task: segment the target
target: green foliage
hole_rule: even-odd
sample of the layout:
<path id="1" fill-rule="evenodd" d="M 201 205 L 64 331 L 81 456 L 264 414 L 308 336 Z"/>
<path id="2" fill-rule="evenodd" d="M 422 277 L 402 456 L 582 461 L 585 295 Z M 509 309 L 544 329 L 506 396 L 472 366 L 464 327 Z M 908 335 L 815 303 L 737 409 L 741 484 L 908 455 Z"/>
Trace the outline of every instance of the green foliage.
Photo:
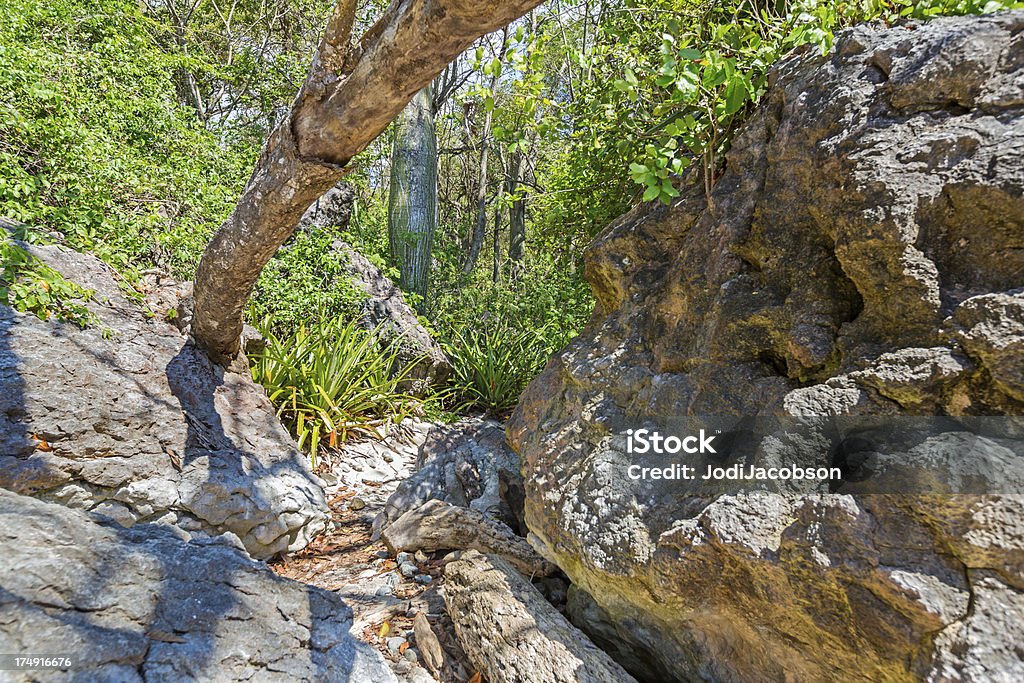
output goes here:
<path id="1" fill-rule="evenodd" d="M 500 323 L 491 326 L 452 331 L 443 346 L 453 365 L 452 385 L 457 404 L 456 413 L 468 410 L 482 410 L 492 415 L 503 416 L 515 406 L 526 386 L 543 367 L 548 355 L 544 346 L 531 331 L 515 331 Z"/>
<path id="2" fill-rule="evenodd" d="M 85 305 L 95 293 L 67 280 L 58 272 L 42 262 L 8 236 L 0 244 L 0 301 L 21 312 L 32 313 L 42 320 L 53 318 L 60 321 L 73 323 L 84 328 L 99 321 Z"/>
<path id="3" fill-rule="evenodd" d="M 215 135 L 199 126 L 192 112 L 177 100 L 175 88 L 176 64 L 160 46 L 168 30 L 145 15 L 134 0 L 9 0 L 0 16 L 0 214 L 61 233 L 71 246 L 92 251 L 124 273 L 148 265 L 162 265 L 189 276 L 210 233 L 229 211 L 254 156 L 255 149 L 223 147 Z"/>
<path id="4" fill-rule="evenodd" d="M 278 408 L 278 414 L 296 435 L 300 447 L 310 451 L 315 466 L 317 452 L 322 443 L 333 448 L 355 431 L 377 434 L 376 427 L 388 420 L 399 422 L 419 404 L 401 388 L 407 372 L 396 369 L 398 347 L 382 343 L 379 334 L 368 334 L 353 321 L 340 317 L 321 321 L 308 327 L 303 326 L 289 336 L 278 337 L 272 330 L 275 326 L 270 320 L 264 321 L 262 331 L 266 341 L 265 350 L 251 357 L 253 380 L 265 387 L 271 400 Z"/>
<path id="5" fill-rule="evenodd" d="M 722 154 L 727 150 L 732 134 L 750 107 L 766 92 L 769 68 L 792 49 L 810 43 L 826 54 L 831 48 L 836 32 L 858 22 L 879 19 L 891 22 L 907 17 L 924 18 L 937 15 L 988 12 L 1023 4 L 1006 0 L 871 0 L 859 3 L 839 3 L 826 0 L 805 0 L 765 6 L 755 0 L 721 0 L 709 6 L 671 0 L 654 3 L 674 11 L 659 26 L 646 29 L 661 37 L 656 64 L 639 54 L 635 64 L 624 63 L 621 78 L 614 80 L 612 86 L 634 104 L 631 120 L 633 137 L 643 146 L 640 156 L 628 166 L 632 179 L 644 188 L 642 201 L 659 200 L 666 204 L 679 195 L 672 182 L 695 160 L 701 161 L 707 192 L 712 187 Z M 612 28 L 609 35 L 620 38 L 621 34 Z"/>
<path id="6" fill-rule="evenodd" d="M 354 318 L 364 296 L 346 276 L 342 256 L 331 247 L 337 235 L 329 228 L 300 229 L 268 265 L 259 278 L 250 310 L 250 318 L 256 320 L 273 318 L 275 330 L 279 332 L 293 331 L 304 325 L 308 326 L 339 317 Z"/>

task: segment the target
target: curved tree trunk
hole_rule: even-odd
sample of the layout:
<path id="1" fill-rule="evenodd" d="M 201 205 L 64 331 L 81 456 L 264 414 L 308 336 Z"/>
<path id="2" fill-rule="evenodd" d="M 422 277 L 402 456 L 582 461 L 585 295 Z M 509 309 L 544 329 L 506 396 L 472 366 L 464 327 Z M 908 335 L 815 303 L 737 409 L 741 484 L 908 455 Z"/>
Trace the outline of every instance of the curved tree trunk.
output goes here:
<path id="1" fill-rule="evenodd" d="M 437 221 L 437 197 L 438 163 L 436 137 L 432 108 L 431 88 L 427 86 L 416 95 L 397 120 L 392 160 L 388 218 L 389 242 L 392 257 L 400 270 L 400 283 L 403 289 L 417 293 L 421 298 L 417 305 L 422 309 L 427 299 L 433 244 Z"/>
<path id="2" fill-rule="evenodd" d="M 541 0 L 410 0 L 392 3 L 383 17 L 354 45 L 350 42 L 357 1 L 338 0 L 308 75 L 287 118 L 271 134 L 234 212 L 222 225 L 204 252 L 195 280 L 195 309 L 192 327 L 193 338 L 218 362 L 226 365 L 238 354 L 244 307 L 260 272 L 282 243 L 291 235 L 307 207 L 340 180 L 349 161 L 383 131 L 404 106 L 475 39 L 510 22 L 540 4 Z"/>

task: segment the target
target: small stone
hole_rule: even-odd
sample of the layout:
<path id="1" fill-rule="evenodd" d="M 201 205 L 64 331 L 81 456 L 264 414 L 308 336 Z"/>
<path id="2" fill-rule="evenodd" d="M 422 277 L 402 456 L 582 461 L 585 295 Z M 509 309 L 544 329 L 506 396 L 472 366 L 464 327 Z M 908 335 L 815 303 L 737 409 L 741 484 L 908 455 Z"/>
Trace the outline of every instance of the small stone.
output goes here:
<path id="1" fill-rule="evenodd" d="M 400 573 L 407 578 L 411 578 L 416 575 L 419 570 L 417 566 L 410 562 L 405 562 L 400 565 L 399 568 Z"/>
<path id="2" fill-rule="evenodd" d="M 349 509 L 355 511 L 361 510 L 366 507 L 366 502 L 362 498 L 356 497 L 350 501 L 349 505 Z"/>
<path id="3" fill-rule="evenodd" d="M 407 563 L 410 563 L 414 561 L 414 556 L 407 552 L 399 552 L 396 557 L 396 562 L 400 565 Z"/>
<path id="4" fill-rule="evenodd" d="M 400 654 L 401 646 L 407 642 L 406 639 L 400 636 L 395 636 L 387 639 L 387 644 L 388 650 L 393 654 Z"/>
<path id="5" fill-rule="evenodd" d="M 386 559 L 391 555 L 387 550 L 381 550 L 374 553 L 375 558 L 380 559 Z"/>
<path id="6" fill-rule="evenodd" d="M 442 559 L 442 564 L 447 564 L 456 561 L 460 559 L 462 554 L 461 551 L 452 551 L 444 556 Z"/>
<path id="7" fill-rule="evenodd" d="M 414 577 L 415 582 L 424 585 L 428 585 L 433 582 L 433 578 L 429 575 L 425 574 L 420 574 Z"/>
<path id="8" fill-rule="evenodd" d="M 407 648 L 403 655 L 404 659 L 411 663 L 417 663 L 419 658 L 415 649 L 411 648 Z"/>
<path id="9" fill-rule="evenodd" d="M 393 671 L 397 674 L 404 675 L 410 673 L 413 667 L 412 663 L 404 659 L 395 664 Z"/>
<path id="10" fill-rule="evenodd" d="M 429 558 L 422 550 L 417 550 L 414 556 L 416 562 L 422 564 L 427 562 Z"/>

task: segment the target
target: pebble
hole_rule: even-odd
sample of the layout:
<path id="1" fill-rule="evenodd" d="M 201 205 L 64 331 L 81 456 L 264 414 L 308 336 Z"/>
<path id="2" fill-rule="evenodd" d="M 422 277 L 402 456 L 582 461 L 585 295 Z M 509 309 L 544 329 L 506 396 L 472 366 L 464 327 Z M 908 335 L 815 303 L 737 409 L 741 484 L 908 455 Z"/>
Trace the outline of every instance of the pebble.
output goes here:
<path id="1" fill-rule="evenodd" d="M 355 511 L 361 510 L 366 507 L 366 502 L 362 498 L 356 497 L 350 501 L 349 505 L 349 509 Z"/>
<path id="2" fill-rule="evenodd" d="M 394 667 L 395 674 L 403 675 L 408 674 L 413 669 L 412 663 L 408 661 L 403 659 L 397 663 Z"/>
<path id="3" fill-rule="evenodd" d="M 442 560 L 442 564 L 447 564 L 451 562 L 459 560 L 461 557 L 461 551 L 452 551 L 444 556 Z"/>
<path id="4" fill-rule="evenodd" d="M 402 645 L 406 643 L 406 639 L 400 636 L 396 636 L 387 639 L 387 646 L 389 651 L 394 654 L 399 654 Z"/>
<path id="5" fill-rule="evenodd" d="M 413 562 L 414 556 L 407 552 L 399 552 L 396 557 L 396 562 L 400 565 Z"/>
<path id="6" fill-rule="evenodd" d="M 414 648 L 407 648 L 403 655 L 408 662 L 415 663 L 418 661 L 418 655 Z"/>
<path id="7" fill-rule="evenodd" d="M 407 578 L 411 578 L 416 575 L 419 570 L 417 566 L 413 563 L 409 562 L 404 563 L 400 564 L 399 569 L 400 573 Z"/>
<path id="8" fill-rule="evenodd" d="M 430 575 L 424 574 L 419 574 L 414 577 L 415 582 L 424 585 L 428 585 L 432 583 L 433 579 Z"/>
<path id="9" fill-rule="evenodd" d="M 416 562 L 423 564 L 427 562 L 429 558 L 427 556 L 422 550 L 417 550 L 414 556 Z"/>

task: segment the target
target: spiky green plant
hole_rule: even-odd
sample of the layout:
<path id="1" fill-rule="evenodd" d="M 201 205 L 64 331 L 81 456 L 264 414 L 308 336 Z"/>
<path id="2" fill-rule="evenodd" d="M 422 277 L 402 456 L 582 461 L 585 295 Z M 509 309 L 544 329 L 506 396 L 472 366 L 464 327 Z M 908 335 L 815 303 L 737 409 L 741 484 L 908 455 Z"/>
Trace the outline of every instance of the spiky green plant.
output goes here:
<path id="1" fill-rule="evenodd" d="M 460 403 L 455 410 L 480 409 L 494 415 L 501 415 L 514 408 L 527 384 L 540 372 L 549 355 L 535 333 L 527 331 L 516 331 L 503 326 L 484 329 L 453 330 L 443 346 L 453 365 L 452 381 L 454 394 Z"/>
<path id="2" fill-rule="evenodd" d="M 378 427 L 388 421 L 396 423 L 407 417 L 421 401 L 403 391 L 403 382 L 414 362 L 399 370 L 397 362 L 399 349 L 396 343 L 384 343 L 378 330 L 369 334 L 354 321 L 339 317 L 300 328 L 289 336 L 279 337 L 273 333 L 271 321 L 265 320 L 261 330 L 266 341 L 266 347 L 251 358 L 253 379 L 264 386 L 282 421 L 293 430 L 300 447 L 309 451 L 314 464 L 321 443 L 334 448 L 356 430 L 378 435 Z"/>

